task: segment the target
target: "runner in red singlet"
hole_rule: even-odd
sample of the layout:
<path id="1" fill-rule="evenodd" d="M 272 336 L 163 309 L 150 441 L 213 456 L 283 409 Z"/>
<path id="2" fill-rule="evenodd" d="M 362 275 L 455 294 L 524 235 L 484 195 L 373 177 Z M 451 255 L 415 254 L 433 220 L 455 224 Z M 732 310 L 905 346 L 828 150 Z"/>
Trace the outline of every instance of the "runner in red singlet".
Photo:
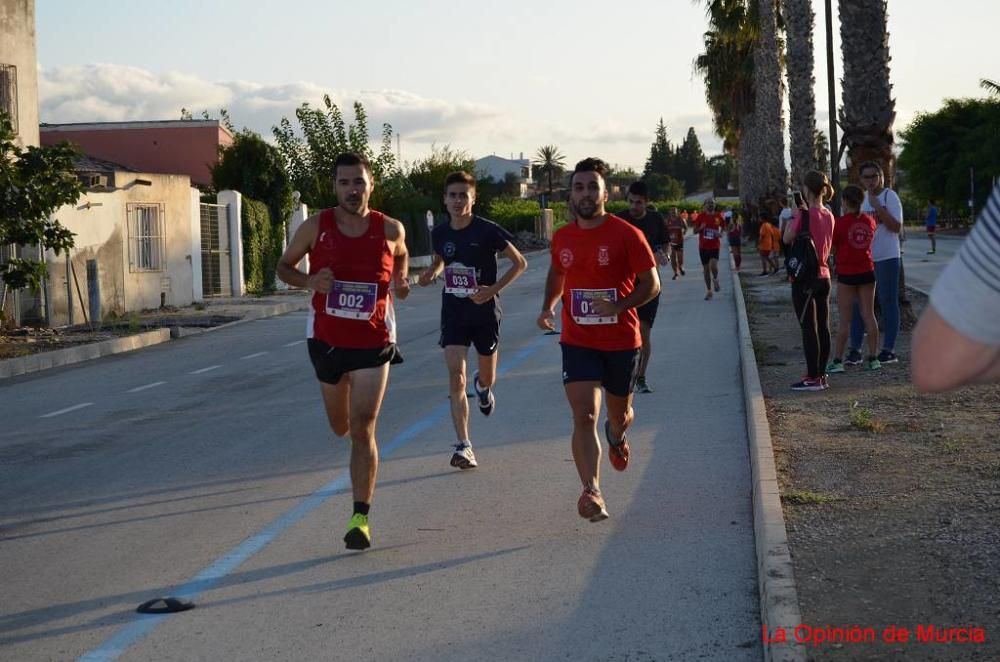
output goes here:
<path id="1" fill-rule="evenodd" d="M 363 156 L 348 153 L 336 157 L 334 175 L 338 206 L 313 215 L 301 225 L 278 263 L 277 276 L 289 285 L 313 290 L 307 333 L 309 354 L 320 384 L 327 417 L 336 436 L 350 435 L 352 445 L 350 464 L 354 509 L 344 540 L 348 549 L 367 549 L 371 544 L 368 515 L 374 492 L 378 463 L 378 451 L 375 436 L 376 421 L 387 382 L 389 364 L 403 361 L 396 347 L 395 321 L 389 287 L 391 282 L 400 301 L 408 296 L 408 257 L 403 226 L 397 221 L 367 207 L 373 184 L 371 165 Z M 309 274 L 302 273 L 296 265 L 309 254 Z"/>
<path id="2" fill-rule="evenodd" d="M 599 159 L 589 158 L 578 163 L 571 178 L 570 206 L 576 219 L 554 233 L 542 312 L 537 321 L 541 329 L 554 330 L 555 304 L 563 301 L 561 342 L 564 387 L 573 415 L 572 453 L 584 490 L 577 504 L 579 515 L 593 522 L 609 517 L 599 486 L 600 445 L 596 427 L 600 412 L 602 387 L 606 395 L 607 415 L 604 430 L 609 446 L 609 460 L 616 471 L 626 470 L 631 452 L 625 432 L 633 421 L 632 395 L 640 359 L 641 337 L 636 309 L 660 293 L 660 282 L 653 254 L 641 231 L 622 219 L 605 212 L 607 165 Z"/>

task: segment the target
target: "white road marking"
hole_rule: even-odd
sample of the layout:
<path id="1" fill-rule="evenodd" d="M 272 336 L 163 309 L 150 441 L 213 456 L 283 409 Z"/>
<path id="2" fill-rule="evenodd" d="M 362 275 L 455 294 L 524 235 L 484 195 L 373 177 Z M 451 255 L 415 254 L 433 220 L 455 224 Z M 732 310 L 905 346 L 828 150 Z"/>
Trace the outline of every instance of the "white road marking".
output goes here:
<path id="1" fill-rule="evenodd" d="M 305 343 L 307 341 L 304 339 L 300 340 L 299 340 L 291 342 L 285 344 L 284 347 L 289 347 L 294 346 Z"/>
<path id="2" fill-rule="evenodd" d="M 216 369 L 222 367 L 221 365 L 215 365 L 193 371 L 188 374 L 200 374 L 208 372 Z"/>
<path id="3" fill-rule="evenodd" d="M 268 353 L 267 351 L 263 351 L 241 357 L 241 360 L 245 360 L 255 358 L 261 356 L 262 356 Z"/>
<path id="4" fill-rule="evenodd" d="M 160 381 L 133 388 L 127 391 L 129 393 L 133 393 L 138 392 L 152 388 L 162 385 L 166 383 L 165 381 Z"/>
<path id="5" fill-rule="evenodd" d="M 90 402 L 86 402 L 46 414 L 39 416 L 39 418 L 47 418 L 56 416 L 87 407 L 91 406 L 95 403 Z"/>

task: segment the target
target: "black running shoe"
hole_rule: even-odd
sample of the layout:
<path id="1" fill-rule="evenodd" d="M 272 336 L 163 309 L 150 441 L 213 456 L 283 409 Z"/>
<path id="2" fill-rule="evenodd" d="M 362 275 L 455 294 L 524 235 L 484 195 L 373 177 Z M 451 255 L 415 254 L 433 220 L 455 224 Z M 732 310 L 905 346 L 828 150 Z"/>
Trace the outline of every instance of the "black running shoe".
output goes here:
<path id="1" fill-rule="evenodd" d="M 882 350 L 878 356 L 878 360 L 880 364 L 898 363 L 899 359 L 894 353 L 888 350 Z"/>
<path id="2" fill-rule="evenodd" d="M 495 406 L 495 397 L 491 388 L 482 388 L 479 381 L 477 371 L 474 375 L 473 386 L 479 401 L 479 409 L 484 416 L 489 416 L 492 412 Z"/>

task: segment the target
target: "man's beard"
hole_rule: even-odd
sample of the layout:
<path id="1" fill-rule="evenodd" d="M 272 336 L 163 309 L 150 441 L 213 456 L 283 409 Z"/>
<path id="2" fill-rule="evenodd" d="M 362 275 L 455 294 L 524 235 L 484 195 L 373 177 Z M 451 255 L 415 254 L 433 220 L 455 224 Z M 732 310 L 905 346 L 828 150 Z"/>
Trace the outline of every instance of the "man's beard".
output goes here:
<path id="1" fill-rule="evenodd" d="M 363 209 L 365 201 L 361 196 L 355 198 L 351 197 L 346 198 L 342 204 L 346 211 L 353 214 L 358 214 Z"/>
<path id="2" fill-rule="evenodd" d="M 597 214 L 597 205 L 592 201 L 586 199 L 573 204 L 574 211 L 578 217 L 587 220 L 592 220 Z"/>

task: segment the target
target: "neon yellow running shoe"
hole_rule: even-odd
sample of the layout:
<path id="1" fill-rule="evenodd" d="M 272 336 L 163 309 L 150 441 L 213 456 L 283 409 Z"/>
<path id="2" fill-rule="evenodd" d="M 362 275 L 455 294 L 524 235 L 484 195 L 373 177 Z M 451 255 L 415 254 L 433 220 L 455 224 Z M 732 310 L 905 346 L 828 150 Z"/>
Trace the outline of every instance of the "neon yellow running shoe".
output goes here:
<path id="1" fill-rule="evenodd" d="M 344 537 L 347 549 L 354 550 L 363 550 L 371 547 L 371 538 L 367 515 L 363 515 L 359 513 L 354 513 L 349 523 L 348 530 Z"/>

